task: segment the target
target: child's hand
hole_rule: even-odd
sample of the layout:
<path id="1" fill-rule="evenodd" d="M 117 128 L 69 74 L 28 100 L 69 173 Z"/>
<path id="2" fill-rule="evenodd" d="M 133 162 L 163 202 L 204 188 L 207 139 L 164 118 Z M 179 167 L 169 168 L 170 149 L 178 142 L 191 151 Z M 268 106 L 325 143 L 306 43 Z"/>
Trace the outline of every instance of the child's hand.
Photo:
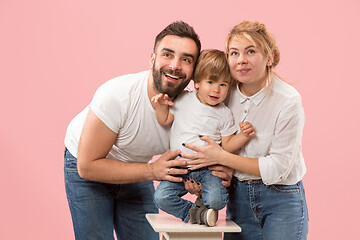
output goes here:
<path id="1" fill-rule="evenodd" d="M 240 122 L 239 124 L 241 131 L 245 137 L 249 138 L 250 137 L 255 135 L 255 133 L 254 128 L 252 124 L 248 122 Z"/>
<path id="2" fill-rule="evenodd" d="M 174 106 L 174 104 L 171 100 L 167 94 L 159 93 L 161 94 L 158 94 L 153 97 L 152 96 L 151 102 L 160 104 L 161 105 L 165 105 Z"/>

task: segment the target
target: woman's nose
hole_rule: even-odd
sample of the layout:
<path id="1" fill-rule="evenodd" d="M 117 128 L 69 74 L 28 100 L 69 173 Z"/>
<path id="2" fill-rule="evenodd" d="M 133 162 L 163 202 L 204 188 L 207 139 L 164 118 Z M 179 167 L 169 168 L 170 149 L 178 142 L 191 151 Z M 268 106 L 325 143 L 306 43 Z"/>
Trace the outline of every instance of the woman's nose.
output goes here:
<path id="1" fill-rule="evenodd" d="M 237 63 L 240 64 L 246 64 L 247 62 L 247 58 L 244 56 L 246 55 L 240 54 L 237 60 Z"/>

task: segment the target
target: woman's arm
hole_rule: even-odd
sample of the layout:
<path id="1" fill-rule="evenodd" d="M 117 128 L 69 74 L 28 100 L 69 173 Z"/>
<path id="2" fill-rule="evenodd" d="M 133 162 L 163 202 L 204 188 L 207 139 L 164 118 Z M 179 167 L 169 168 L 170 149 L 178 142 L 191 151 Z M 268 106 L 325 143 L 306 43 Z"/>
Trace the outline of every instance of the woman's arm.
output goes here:
<path id="1" fill-rule="evenodd" d="M 205 140 L 210 144 L 204 147 L 200 147 L 189 144 L 185 146 L 198 152 L 197 154 L 187 154 L 181 153 L 184 157 L 192 159 L 188 164 L 198 164 L 195 168 L 217 164 L 221 164 L 233 168 L 242 172 L 261 177 L 264 183 L 268 185 L 282 183 L 287 179 L 295 163 L 301 164 L 302 159 L 301 148 L 301 140 L 304 123 L 304 114 L 300 97 L 296 97 L 285 103 L 277 116 L 276 127 L 272 130 L 273 134 L 268 151 L 263 156 L 256 158 L 249 158 L 231 154 L 223 150 L 212 140 L 207 137 Z"/>
<path id="2" fill-rule="evenodd" d="M 115 184 L 123 184 L 156 180 L 167 180 L 177 182 L 181 182 L 182 178 L 171 176 L 168 172 L 169 167 L 171 170 L 170 174 L 186 174 L 187 170 L 171 168 L 176 166 L 184 166 L 188 163 L 183 160 L 173 160 L 181 151 L 176 151 L 172 152 L 168 151 L 153 163 L 128 163 L 112 159 L 107 159 L 106 157 L 116 140 L 117 134 L 111 131 L 90 109 L 84 126 L 80 140 L 77 158 L 78 164 L 78 170 L 80 177 L 84 178 L 89 180 Z"/>

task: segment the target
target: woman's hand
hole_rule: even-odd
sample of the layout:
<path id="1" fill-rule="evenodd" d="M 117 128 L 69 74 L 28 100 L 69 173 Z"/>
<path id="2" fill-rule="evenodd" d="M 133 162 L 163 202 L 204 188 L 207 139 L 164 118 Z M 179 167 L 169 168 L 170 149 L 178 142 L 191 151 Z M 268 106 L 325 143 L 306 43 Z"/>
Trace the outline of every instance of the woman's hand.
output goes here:
<path id="1" fill-rule="evenodd" d="M 184 185 L 186 190 L 191 194 L 195 194 L 196 196 L 200 196 L 202 192 L 201 193 L 202 185 L 202 184 L 191 179 L 188 179 L 184 181 Z"/>
<path id="2" fill-rule="evenodd" d="M 226 153 L 216 142 L 209 137 L 207 136 L 203 136 L 199 138 L 205 141 L 209 144 L 208 145 L 203 147 L 188 143 L 185 143 L 184 146 L 197 152 L 196 154 L 182 153 L 182 157 L 187 158 L 192 160 L 188 161 L 188 165 L 197 165 L 192 167 L 191 166 L 190 170 L 193 170 L 208 166 L 219 164 L 222 164 L 223 157 L 224 153 Z"/>

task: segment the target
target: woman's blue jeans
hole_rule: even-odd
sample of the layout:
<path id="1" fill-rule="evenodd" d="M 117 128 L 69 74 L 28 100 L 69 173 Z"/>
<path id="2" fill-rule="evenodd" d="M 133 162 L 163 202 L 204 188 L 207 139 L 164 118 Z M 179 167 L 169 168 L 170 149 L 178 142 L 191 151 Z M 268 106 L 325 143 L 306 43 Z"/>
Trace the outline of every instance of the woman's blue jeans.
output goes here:
<path id="1" fill-rule="evenodd" d="M 190 218 L 189 212 L 191 208 L 195 207 L 195 204 L 187 200 L 182 198 L 187 192 L 184 186 L 184 182 L 176 182 L 162 181 L 156 189 L 154 198 L 156 206 L 162 210 L 179 218 L 184 222 L 188 222 Z M 222 179 L 213 175 L 212 175 L 211 171 L 206 168 L 201 168 L 203 169 L 196 170 L 184 175 L 179 175 L 185 179 L 191 179 L 202 184 L 202 196 L 204 203 L 208 208 L 212 208 L 216 210 L 220 210 L 226 206 L 228 202 L 228 193 L 226 188 L 222 184 Z"/>
<path id="2" fill-rule="evenodd" d="M 153 182 L 147 182 L 132 184 L 108 184 L 90 181 L 83 179 L 78 175 L 77 168 L 77 160 L 66 148 L 64 156 L 65 162 L 64 170 L 65 172 L 65 183 L 67 198 L 71 213 L 75 235 L 76 239 L 114 239 L 114 229 L 118 239 L 154 240 L 160 237 L 152 228 L 145 218 L 145 213 L 159 213 L 153 201 L 154 191 Z"/>
<path id="3" fill-rule="evenodd" d="M 271 240 L 287 240 L 306 239 L 308 231 L 308 212 L 305 197 L 304 189 L 301 181 L 294 185 L 265 185 L 261 180 L 245 181 L 240 181 L 236 180 L 236 185 L 234 191 L 230 192 L 229 199 L 229 203 L 227 207 L 227 217 L 231 219 L 243 228 L 241 233 L 224 233 L 224 240 L 258 240 L 262 239 Z"/>

